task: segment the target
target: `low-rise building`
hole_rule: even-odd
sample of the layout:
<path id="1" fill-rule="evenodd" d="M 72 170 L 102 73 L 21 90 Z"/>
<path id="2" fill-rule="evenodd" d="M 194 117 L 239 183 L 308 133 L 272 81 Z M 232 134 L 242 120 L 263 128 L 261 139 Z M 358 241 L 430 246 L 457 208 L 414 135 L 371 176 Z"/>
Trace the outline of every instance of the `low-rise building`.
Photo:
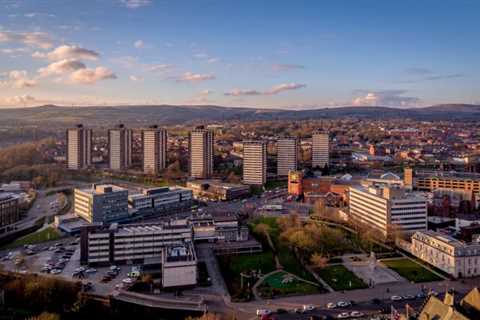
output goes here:
<path id="1" fill-rule="evenodd" d="M 463 242 L 451 236 L 437 232 L 431 231 L 424 231 L 422 232 L 417 232 L 412 236 L 411 253 L 420 259 L 445 272 L 457 278 L 468 277 L 472 277 L 480 275 L 480 241 L 477 239 L 470 243 Z"/>
<path id="2" fill-rule="evenodd" d="M 74 211 L 76 215 L 84 219 L 90 223 L 108 223 L 125 220 L 129 218 L 128 205 L 128 190 L 114 185 L 97 185 L 93 184 L 91 188 L 74 190 Z"/>
<path id="3" fill-rule="evenodd" d="M 19 196 L 12 193 L 0 192 L 0 227 L 4 227 L 19 221 L 21 218 L 19 207 Z"/>
<path id="4" fill-rule="evenodd" d="M 205 197 L 209 199 L 216 200 L 220 200 L 227 201 L 247 196 L 250 194 L 250 187 L 246 185 L 240 184 L 229 183 L 223 182 L 219 180 L 194 180 L 187 182 L 187 187 L 192 190 L 193 194 L 196 198 L 200 198 Z"/>
<path id="5" fill-rule="evenodd" d="M 128 195 L 128 205 L 131 210 L 132 216 L 136 217 L 141 216 L 158 215 L 175 212 L 181 210 L 188 209 L 191 207 L 193 199 L 192 190 L 187 188 L 175 187 L 161 187 L 155 188 L 144 189 L 141 194 Z"/>
<path id="6" fill-rule="evenodd" d="M 196 285 L 197 281 L 197 261 L 194 247 L 192 243 L 185 243 L 180 245 L 173 245 L 165 247 L 162 253 L 162 284 L 163 288 L 182 287 L 190 287 Z"/>

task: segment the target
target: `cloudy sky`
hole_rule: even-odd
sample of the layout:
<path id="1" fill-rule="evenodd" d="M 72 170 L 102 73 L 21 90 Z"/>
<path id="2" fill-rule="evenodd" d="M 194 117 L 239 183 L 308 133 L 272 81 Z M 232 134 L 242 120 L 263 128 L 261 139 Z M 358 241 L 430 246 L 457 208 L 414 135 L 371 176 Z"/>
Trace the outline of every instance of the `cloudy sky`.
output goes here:
<path id="1" fill-rule="evenodd" d="M 293 1 L 265 0 L 46 0 L 0 0 L 0 106 L 27 106 L 51 103 L 66 105 L 117 104 L 210 104 L 233 106 L 282 107 L 291 109 L 351 105 L 421 106 L 439 103 L 480 103 L 480 1 L 462 0 L 346 1 L 301 0 Z"/>

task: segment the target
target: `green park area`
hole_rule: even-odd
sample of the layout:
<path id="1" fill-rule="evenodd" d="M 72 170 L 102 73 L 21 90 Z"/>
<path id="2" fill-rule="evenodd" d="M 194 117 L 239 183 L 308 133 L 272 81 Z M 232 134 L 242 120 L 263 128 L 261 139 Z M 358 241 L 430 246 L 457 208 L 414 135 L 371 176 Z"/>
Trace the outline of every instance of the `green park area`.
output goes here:
<path id="1" fill-rule="evenodd" d="M 25 245 L 36 244 L 44 242 L 49 241 L 55 240 L 61 237 L 61 233 L 52 227 L 48 227 L 44 229 L 33 233 L 32 233 L 20 238 L 9 244 L 4 247 L 6 249 L 19 247 Z"/>
<path id="2" fill-rule="evenodd" d="M 319 268 L 315 270 L 318 275 L 326 282 L 327 282 L 330 287 L 335 290 L 346 290 L 361 289 L 369 287 L 365 283 L 352 272 L 342 265 L 334 265 L 323 268 Z"/>
<path id="3" fill-rule="evenodd" d="M 233 300 L 238 301 L 248 301 L 252 298 L 251 289 L 261 275 L 266 274 L 275 270 L 275 264 L 272 252 L 268 251 L 265 252 L 247 255 L 239 255 L 235 256 L 231 255 L 222 256 L 218 256 L 218 260 L 223 277 Z"/>
<path id="4" fill-rule="evenodd" d="M 442 280 L 442 278 L 423 267 L 419 264 L 407 258 L 400 258 L 402 259 L 382 260 L 381 262 L 404 278 L 412 282 L 418 283 L 419 282 L 424 282 L 437 281 Z"/>
<path id="5" fill-rule="evenodd" d="M 279 271 L 266 277 L 263 281 L 258 288 L 258 292 L 261 297 L 266 298 L 271 298 L 279 296 L 297 294 L 302 295 L 320 293 L 325 291 L 321 286 L 300 280 L 291 274 L 283 271 Z"/>

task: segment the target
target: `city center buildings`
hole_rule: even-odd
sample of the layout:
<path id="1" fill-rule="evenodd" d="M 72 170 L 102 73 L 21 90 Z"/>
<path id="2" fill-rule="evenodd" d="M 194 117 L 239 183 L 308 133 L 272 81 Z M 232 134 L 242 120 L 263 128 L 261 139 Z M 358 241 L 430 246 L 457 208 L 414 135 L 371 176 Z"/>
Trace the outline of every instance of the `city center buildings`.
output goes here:
<path id="1" fill-rule="evenodd" d="M 243 183 L 250 185 L 258 185 L 262 186 L 266 183 L 267 177 L 267 166 L 266 147 L 266 143 L 262 141 L 244 141 L 243 146 Z"/>
<path id="2" fill-rule="evenodd" d="M 201 179 L 209 178 L 213 173 L 214 140 L 214 135 L 213 131 L 207 129 L 203 126 L 197 127 L 189 133 L 189 173 L 191 178 L 203 178 Z"/>
<path id="3" fill-rule="evenodd" d="M 92 130 L 84 128 L 82 124 L 80 124 L 75 128 L 68 129 L 66 133 L 67 139 L 66 154 L 67 168 L 73 170 L 84 169 L 88 167 L 92 164 Z"/>

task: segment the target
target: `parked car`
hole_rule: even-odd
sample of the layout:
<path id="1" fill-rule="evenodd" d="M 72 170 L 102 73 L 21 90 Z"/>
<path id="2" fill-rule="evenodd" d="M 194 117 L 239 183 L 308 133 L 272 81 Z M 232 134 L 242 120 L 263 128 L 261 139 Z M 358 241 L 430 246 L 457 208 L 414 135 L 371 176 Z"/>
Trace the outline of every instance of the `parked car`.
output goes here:
<path id="1" fill-rule="evenodd" d="M 350 302 L 346 301 L 341 301 L 337 302 L 337 307 L 345 308 L 350 306 L 351 304 Z"/>
<path id="2" fill-rule="evenodd" d="M 61 269 L 56 268 L 54 269 L 53 269 L 49 272 L 52 274 L 58 274 L 62 273 L 63 270 Z"/>
<path id="3" fill-rule="evenodd" d="M 402 297 L 400 296 L 394 295 L 390 297 L 390 300 L 393 301 L 401 301 L 402 299 Z"/>
<path id="4" fill-rule="evenodd" d="M 315 308 L 316 307 L 310 304 L 307 305 L 303 305 L 303 310 L 306 311 L 313 311 Z"/>
<path id="5" fill-rule="evenodd" d="M 364 313 L 357 311 L 353 311 L 350 313 L 350 317 L 355 318 L 363 317 L 364 315 Z"/>
<path id="6" fill-rule="evenodd" d="M 326 308 L 329 309 L 335 309 L 337 305 L 335 303 L 329 302 L 328 304 L 327 302 Z"/>
<path id="7" fill-rule="evenodd" d="M 338 320 L 339 319 L 346 319 L 350 317 L 350 314 L 348 312 L 344 312 L 337 315 Z"/>
<path id="8" fill-rule="evenodd" d="M 258 317 L 259 316 L 270 315 L 272 313 L 271 310 L 267 309 L 257 309 L 256 313 Z"/>
<path id="9" fill-rule="evenodd" d="M 135 281 L 134 280 L 130 278 L 126 278 L 122 280 L 123 283 L 127 284 L 131 284 Z"/>
<path id="10" fill-rule="evenodd" d="M 95 273 L 98 271 L 94 268 L 89 268 L 84 271 L 87 273 Z"/>

